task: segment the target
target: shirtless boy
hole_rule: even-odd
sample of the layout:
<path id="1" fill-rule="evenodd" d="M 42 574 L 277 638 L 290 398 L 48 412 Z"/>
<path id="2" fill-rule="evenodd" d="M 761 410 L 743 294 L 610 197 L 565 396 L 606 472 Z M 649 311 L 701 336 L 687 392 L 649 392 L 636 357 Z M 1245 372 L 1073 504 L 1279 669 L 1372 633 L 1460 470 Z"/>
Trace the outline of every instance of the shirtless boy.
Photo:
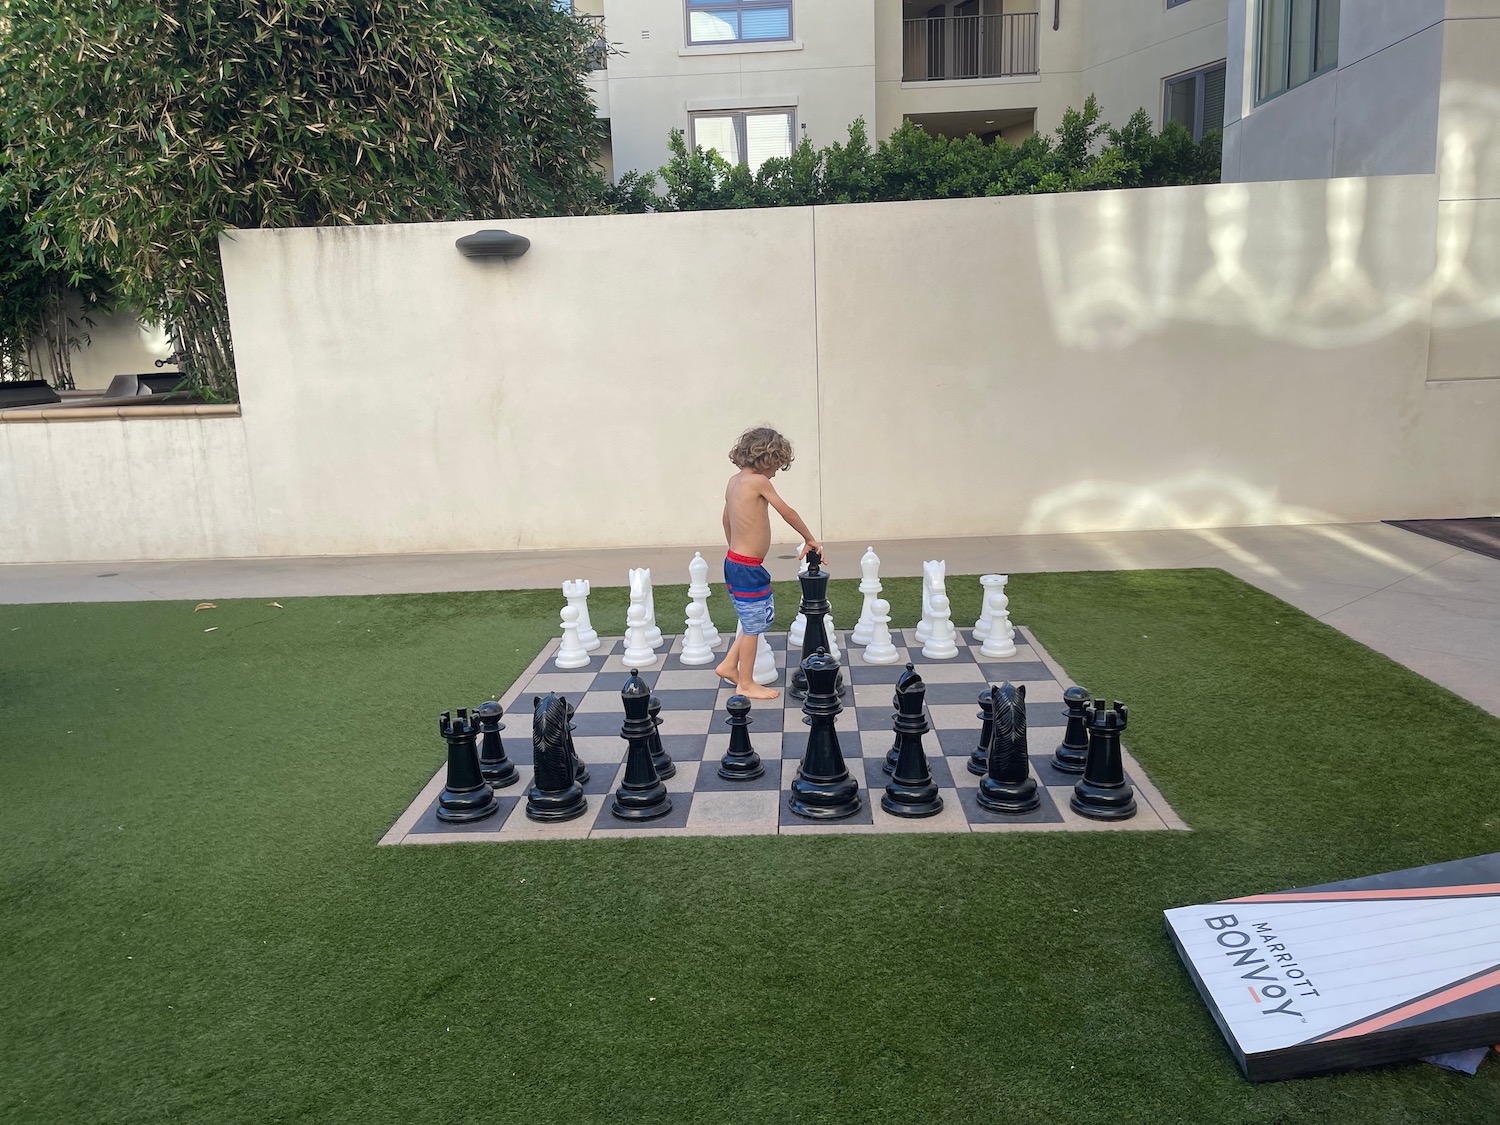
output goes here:
<path id="1" fill-rule="evenodd" d="M 792 444 L 775 430 L 763 427 L 748 430 L 739 438 L 728 457 L 740 470 L 730 478 L 726 489 L 723 522 L 728 548 L 724 569 L 726 585 L 743 631 L 716 672 L 734 683 L 738 692 L 750 699 L 775 699 L 779 691 L 755 683 L 753 676 L 758 637 L 769 630 L 775 615 L 770 576 L 763 563 L 771 542 L 768 507 L 772 507 L 806 541 L 799 558 L 809 549 L 822 550 L 797 512 L 780 497 L 770 481 L 778 471 L 788 468 L 793 460 Z"/>

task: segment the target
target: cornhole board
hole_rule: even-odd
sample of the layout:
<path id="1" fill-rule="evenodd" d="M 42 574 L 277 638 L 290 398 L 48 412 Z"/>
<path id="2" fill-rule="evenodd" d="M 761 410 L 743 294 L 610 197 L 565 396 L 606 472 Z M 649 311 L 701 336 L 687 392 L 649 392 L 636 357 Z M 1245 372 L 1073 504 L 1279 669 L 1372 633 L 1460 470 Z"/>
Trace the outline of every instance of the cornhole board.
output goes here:
<path id="1" fill-rule="evenodd" d="M 1500 1043 L 1500 852 L 1340 882 L 1165 910 L 1170 936 L 1246 1077 L 1255 1082 L 1313 1075 Z"/>

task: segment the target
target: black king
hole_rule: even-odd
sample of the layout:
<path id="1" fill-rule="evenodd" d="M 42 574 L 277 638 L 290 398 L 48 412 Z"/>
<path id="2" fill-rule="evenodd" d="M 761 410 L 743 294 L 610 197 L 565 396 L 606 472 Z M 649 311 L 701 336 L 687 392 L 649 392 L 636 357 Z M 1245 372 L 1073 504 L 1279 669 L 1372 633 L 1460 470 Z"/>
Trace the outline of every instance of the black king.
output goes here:
<path id="1" fill-rule="evenodd" d="M 831 649 L 826 628 L 825 619 L 831 608 L 827 598 L 827 588 L 830 575 L 822 569 L 822 556 L 816 548 L 810 548 L 806 554 L 808 570 L 799 576 L 801 595 L 799 610 L 805 621 L 801 660 L 792 677 L 789 693 L 792 698 L 805 699 L 808 692 L 808 681 L 801 664 L 818 652 L 829 653 Z M 847 688 L 840 668 L 835 681 L 835 693 L 841 697 L 846 696 Z"/>

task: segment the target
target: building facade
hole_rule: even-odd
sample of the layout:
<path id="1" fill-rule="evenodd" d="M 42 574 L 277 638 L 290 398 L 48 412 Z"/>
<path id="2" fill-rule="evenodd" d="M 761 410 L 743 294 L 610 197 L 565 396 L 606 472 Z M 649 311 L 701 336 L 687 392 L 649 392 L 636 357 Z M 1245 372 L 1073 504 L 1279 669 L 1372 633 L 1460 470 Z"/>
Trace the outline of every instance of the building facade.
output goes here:
<path id="1" fill-rule="evenodd" d="M 728 158 L 754 166 L 769 156 L 785 155 L 804 135 L 820 146 L 843 139 L 851 122 L 863 117 L 874 139 L 884 138 L 908 119 L 937 134 L 1020 140 L 1034 131 L 1053 131 L 1068 107 L 1080 108 L 1090 92 L 1099 98 L 1105 119 L 1120 125 L 1138 108 L 1145 108 L 1158 128 L 1167 119 L 1179 120 L 1198 135 L 1223 123 L 1227 0 L 623 0 L 574 0 L 575 12 L 598 22 L 610 51 L 591 78 L 599 113 L 610 122 L 611 144 L 605 160 L 612 174 L 657 168 L 666 161 L 669 130 L 682 128 L 690 143 L 716 148 Z"/>

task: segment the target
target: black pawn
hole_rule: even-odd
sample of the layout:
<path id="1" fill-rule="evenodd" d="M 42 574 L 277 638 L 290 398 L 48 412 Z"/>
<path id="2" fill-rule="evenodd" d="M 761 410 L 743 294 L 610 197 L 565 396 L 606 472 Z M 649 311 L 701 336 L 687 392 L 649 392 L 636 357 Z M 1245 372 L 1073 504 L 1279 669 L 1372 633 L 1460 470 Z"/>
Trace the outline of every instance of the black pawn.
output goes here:
<path id="1" fill-rule="evenodd" d="M 574 706 L 564 698 L 567 718 L 567 746 L 569 754 L 573 761 L 574 777 L 580 784 L 587 784 L 590 779 L 590 774 L 587 766 L 577 754 L 572 733 L 576 726 L 574 719 L 576 712 Z"/>
<path id="2" fill-rule="evenodd" d="M 942 811 L 943 801 L 932 778 L 921 737 L 931 730 L 925 714 L 925 685 L 910 663 L 896 687 L 897 714 L 894 722 L 899 752 L 892 779 L 886 786 L 880 805 L 887 812 L 896 816 L 914 818 L 933 816 Z"/>
<path id="3" fill-rule="evenodd" d="M 856 814 L 862 806 L 857 783 L 850 776 L 844 761 L 835 726 L 835 718 L 842 710 L 836 684 L 840 665 L 824 651 L 807 658 L 800 667 L 808 686 L 802 712 L 811 719 L 806 751 L 796 776 L 792 782 L 788 806 L 795 815 L 817 820 L 841 819 Z"/>
<path id="4" fill-rule="evenodd" d="M 977 716 L 982 719 L 982 723 L 977 746 L 971 753 L 967 766 L 969 772 L 982 777 L 987 773 L 988 754 L 993 733 L 994 713 L 994 695 L 993 688 L 987 688 L 977 697 L 980 710 Z"/>
<path id="5" fill-rule="evenodd" d="M 1101 820 L 1127 819 L 1137 812 L 1133 789 L 1125 780 L 1120 739 L 1128 721 L 1128 709 L 1121 701 L 1115 701 L 1112 709 L 1106 709 L 1105 700 L 1094 700 L 1089 713 L 1088 729 L 1089 743 L 1084 776 L 1076 785 L 1070 805 L 1079 814 Z"/>
<path id="6" fill-rule="evenodd" d="M 990 811 L 1014 814 L 1030 812 L 1040 806 L 1041 799 L 1036 780 L 1030 775 L 1026 726 L 1025 688 L 1007 682 L 992 690 L 994 720 L 986 773 L 980 782 L 977 799 L 980 806 Z"/>
<path id="7" fill-rule="evenodd" d="M 651 749 L 652 761 L 659 777 L 663 780 L 673 777 L 677 768 L 664 748 L 659 730 L 662 723 L 660 716 L 662 705 L 658 697 L 651 694 L 649 701 L 649 716 L 653 725 Z"/>
<path id="8" fill-rule="evenodd" d="M 504 728 L 502 707 L 497 701 L 483 703 L 473 711 L 479 722 L 479 757 L 481 773 L 493 789 L 505 788 L 516 783 L 519 778 L 518 770 L 508 757 L 500 733 Z"/>
<path id="9" fill-rule="evenodd" d="M 621 693 L 625 716 L 621 734 L 628 744 L 624 777 L 611 806 L 611 812 L 615 817 L 628 820 L 651 820 L 665 815 L 672 810 L 672 804 L 652 762 L 651 743 L 655 728 L 649 713 L 650 689 L 633 669 Z"/>
<path id="10" fill-rule="evenodd" d="M 749 733 L 751 704 L 747 697 L 737 694 L 728 699 L 726 707 L 729 713 L 727 721 L 731 731 L 728 750 L 721 762 L 718 771 L 719 777 L 734 781 L 750 781 L 764 776 L 765 770 L 759 755 L 752 747 Z"/>
<path id="11" fill-rule="evenodd" d="M 568 747 L 567 704 L 559 695 L 550 694 L 537 698 L 533 718 L 533 743 L 534 777 L 527 796 L 526 816 L 541 821 L 565 821 L 583 815 L 588 808 L 581 784 L 575 778 L 574 758 Z"/>
<path id="12" fill-rule="evenodd" d="M 500 807 L 490 787 L 481 772 L 476 738 L 479 729 L 466 708 L 459 708 L 454 716 L 445 711 L 439 717 L 439 730 L 448 745 L 448 759 L 446 784 L 438 799 L 437 818 L 449 822 L 465 822 L 477 820 L 493 815 Z"/>
<path id="13" fill-rule="evenodd" d="M 1066 727 L 1062 742 L 1055 750 L 1052 763 L 1053 768 L 1062 772 L 1078 774 L 1084 772 L 1089 742 L 1087 723 L 1090 697 L 1088 691 L 1075 685 L 1064 692 L 1064 701 L 1066 705 Z"/>

